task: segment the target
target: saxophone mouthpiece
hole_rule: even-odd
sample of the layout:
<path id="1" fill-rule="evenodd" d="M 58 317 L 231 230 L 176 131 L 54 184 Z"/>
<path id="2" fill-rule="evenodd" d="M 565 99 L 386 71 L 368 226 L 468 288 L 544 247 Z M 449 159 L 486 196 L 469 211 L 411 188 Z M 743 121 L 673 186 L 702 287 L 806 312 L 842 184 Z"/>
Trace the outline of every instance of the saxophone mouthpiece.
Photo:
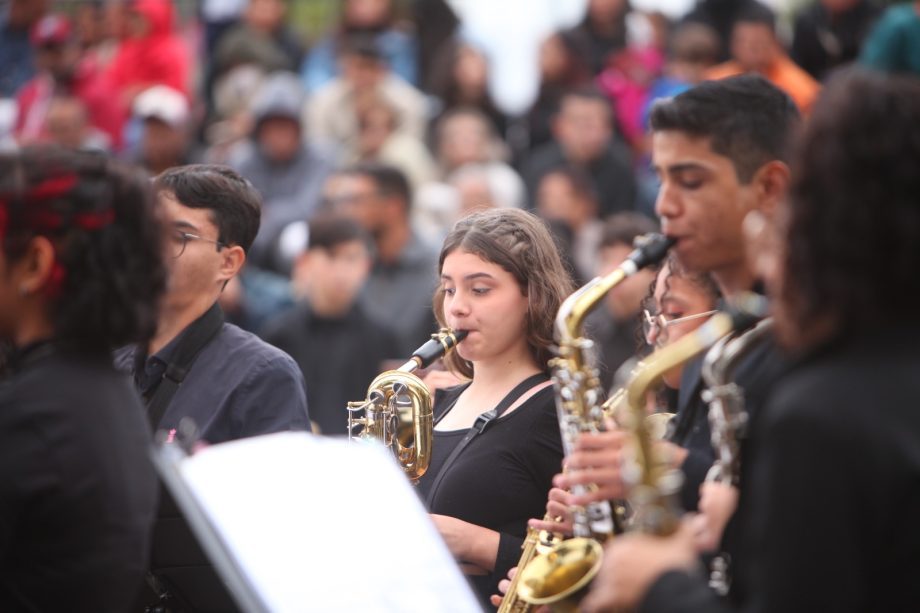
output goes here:
<path id="1" fill-rule="evenodd" d="M 442 329 L 412 354 L 412 358 L 418 363 L 419 368 L 426 368 L 453 348 L 463 340 L 468 334 L 468 330 L 460 330 L 452 331 L 448 329 Z"/>
<path id="2" fill-rule="evenodd" d="M 658 262 L 664 259 L 669 249 L 676 243 L 677 239 L 675 238 L 656 233 L 650 233 L 637 238 L 635 242 L 636 249 L 626 259 L 632 262 L 637 270 Z"/>

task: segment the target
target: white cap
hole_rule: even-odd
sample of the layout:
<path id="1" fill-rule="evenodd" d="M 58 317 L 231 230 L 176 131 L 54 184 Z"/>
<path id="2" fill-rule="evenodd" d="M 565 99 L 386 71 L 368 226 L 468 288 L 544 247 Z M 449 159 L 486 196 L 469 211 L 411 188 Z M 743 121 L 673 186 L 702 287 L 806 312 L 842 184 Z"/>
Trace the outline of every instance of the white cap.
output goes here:
<path id="1" fill-rule="evenodd" d="M 171 126 L 176 128 L 184 126 L 190 117 L 190 108 L 186 97 L 180 92 L 165 85 L 156 85 L 145 90 L 136 97 L 133 104 L 133 114 L 137 117 L 144 119 L 151 118 L 156 118 Z"/>

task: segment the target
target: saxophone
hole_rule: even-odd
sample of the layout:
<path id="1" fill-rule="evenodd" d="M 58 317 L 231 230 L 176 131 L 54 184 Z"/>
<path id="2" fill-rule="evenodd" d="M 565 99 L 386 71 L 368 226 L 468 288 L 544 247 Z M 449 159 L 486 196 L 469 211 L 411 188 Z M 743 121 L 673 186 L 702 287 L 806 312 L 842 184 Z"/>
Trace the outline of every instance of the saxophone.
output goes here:
<path id="1" fill-rule="evenodd" d="M 739 474 L 739 443 L 747 422 L 742 389 L 732 381 L 734 368 L 750 349 L 760 343 L 763 338 L 771 333 L 773 325 L 772 319 L 762 319 L 766 313 L 765 300 L 756 301 L 755 297 L 750 297 L 746 309 L 750 318 L 747 325 L 739 321 L 738 330 L 749 329 L 739 336 L 722 338 L 707 354 L 703 362 L 702 375 L 707 387 L 702 398 L 710 405 L 708 414 L 713 447 L 716 452 L 716 459 L 706 477 L 705 481 L 737 485 Z M 729 556 L 724 552 L 715 556 L 711 563 L 709 586 L 721 596 L 727 595 L 730 587 Z"/>
<path id="2" fill-rule="evenodd" d="M 637 247 L 618 268 L 604 277 L 597 277 L 568 297 L 561 305 L 555 321 L 556 332 L 559 341 L 558 354 L 550 363 L 553 374 L 557 410 L 564 452 L 568 457 L 573 451 L 581 433 L 602 431 L 605 427 L 601 400 L 604 394 L 597 371 L 590 359 L 593 343 L 582 335 L 583 324 L 586 317 L 615 286 L 638 271 L 663 259 L 675 240 L 657 234 L 637 238 Z M 615 532 L 617 525 L 616 517 L 609 502 L 603 501 L 572 509 L 574 538 L 562 542 L 546 553 L 536 556 L 537 535 L 532 535 L 531 547 L 525 540 L 524 554 L 518 564 L 519 571 L 502 602 L 502 611 L 528 611 L 538 597 L 531 588 L 535 583 L 525 569 L 542 568 L 545 558 L 572 560 L 564 572 L 545 577 L 540 582 L 541 594 L 547 591 L 555 593 L 578 590 L 592 578 L 600 562 L 600 544 Z M 573 493 L 580 494 L 590 491 L 590 486 L 575 486 Z M 574 543 L 586 546 L 574 549 L 570 546 Z"/>
<path id="3" fill-rule="evenodd" d="M 442 329 L 414 352 L 409 360 L 397 369 L 383 372 L 371 381 L 365 401 L 348 402 L 348 417 L 347 432 L 350 440 L 375 440 L 392 449 L 407 476 L 415 483 L 427 470 L 431 456 L 433 422 L 432 399 L 427 387 L 413 372 L 420 368 L 425 368 L 454 348 L 469 333 L 464 330 L 454 331 Z M 363 413 L 363 417 L 357 417 L 356 413 Z"/>
<path id="4" fill-rule="evenodd" d="M 735 329 L 738 317 L 720 311 L 698 329 L 650 355 L 635 368 L 622 396 L 625 407 L 619 414 L 622 426 L 632 434 L 631 460 L 623 468 L 624 478 L 630 489 L 628 497 L 632 512 L 626 529 L 663 536 L 674 533 L 679 521 L 677 495 L 682 483 L 682 475 L 653 450 L 652 422 L 646 419 L 645 397 L 649 390 L 658 383 L 666 372 L 701 353 Z M 550 605 L 554 611 L 575 611 L 582 592 L 600 568 L 603 548 L 595 539 L 574 538 L 566 541 L 550 554 L 536 558 L 522 573 L 518 596 L 532 605 Z"/>

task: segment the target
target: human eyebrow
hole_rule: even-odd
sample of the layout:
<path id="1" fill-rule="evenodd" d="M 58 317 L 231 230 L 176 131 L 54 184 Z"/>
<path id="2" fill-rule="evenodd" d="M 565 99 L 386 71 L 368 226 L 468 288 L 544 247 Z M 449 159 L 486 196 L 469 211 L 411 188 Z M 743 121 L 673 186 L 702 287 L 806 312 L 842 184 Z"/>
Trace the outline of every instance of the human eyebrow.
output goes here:
<path id="1" fill-rule="evenodd" d="M 464 280 L 474 280 L 482 278 L 489 279 L 489 280 L 493 279 L 492 275 L 484 272 L 478 272 L 476 273 L 472 273 L 464 277 Z"/>
<path id="2" fill-rule="evenodd" d="M 173 223 L 173 227 L 178 230 L 187 230 L 198 231 L 198 228 L 193 224 L 187 221 L 182 220 L 178 220 Z"/>

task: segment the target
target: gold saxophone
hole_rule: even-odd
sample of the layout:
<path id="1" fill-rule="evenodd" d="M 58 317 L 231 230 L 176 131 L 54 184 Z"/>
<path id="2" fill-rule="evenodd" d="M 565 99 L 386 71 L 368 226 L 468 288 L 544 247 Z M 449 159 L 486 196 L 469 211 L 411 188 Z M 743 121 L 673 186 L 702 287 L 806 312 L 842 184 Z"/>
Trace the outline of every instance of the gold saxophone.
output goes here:
<path id="1" fill-rule="evenodd" d="M 369 386 L 366 401 L 348 402 L 348 435 L 351 440 L 375 440 L 391 448 L 406 474 L 414 483 L 427 471 L 431 456 L 433 421 L 432 399 L 427 387 L 413 372 L 420 368 L 425 368 L 454 348 L 469 333 L 465 330 L 455 331 L 442 329 L 428 341 L 416 350 L 408 361 L 397 369 L 383 372 L 374 379 Z M 363 417 L 355 416 L 363 411 Z"/>
<path id="2" fill-rule="evenodd" d="M 623 394 L 626 409 L 620 411 L 619 418 L 622 426 L 632 434 L 631 461 L 624 466 L 624 479 L 629 487 L 628 499 L 632 512 L 626 529 L 659 535 L 670 535 L 677 528 L 679 515 L 676 497 L 682 482 L 682 475 L 653 450 L 652 422 L 647 419 L 645 399 L 649 390 L 659 382 L 665 373 L 702 352 L 733 330 L 736 318 L 720 311 L 698 329 L 650 355 L 635 368 Z M 577 537 L 563 542 L 562 546 L 547 555 L 536 558 L 522 573 L 518 597 L 534 605 L 549 605 L 553 611 L 575 611 L 582 594 L 601 566 L 602 546 L 594 539 Z"/>
<path id="3" fill-rule="evenodd" d="M 582 331 L 585 318 L 615 286 L 641 269 L 663 259 L 674 241 L 662 235 L 647 235 L 637 239 L 637 247 L 617 269 L 605 276 L 595 278 L 567 298 L 560 307 L 555 323 L 559 343 L 558 356 L 551 361 L 556 399 L 557 410 L 564 451 L 567 456 L 573 452 L 579 435 L 586 432 L 598 432 L 604 429 L 604 414 L 600 404 L 604 393 L 591 358 L 592 341 L 584 337 Z M 538 537 L 528 532 L 531 546 L 525 541 L 524 552 L 518 564 L 519 571 L 502 602 L 502 611 L 528 611 L 533 604 L 533 591 L 528 587 L 532 584 L 524 570 L 547 556 L 559 557 L 567 554 L 571 540 L 560 543 L 549 552 L 535 557 Z M 595 546 L 615 532 L 616 517 L 608 501 L 603 501 L 572 509 L 574 535 Z M 558 574 L 543 579 L 541 586 L 552 591 L 566 590 L 578 577 L 559 578 Z M 592 486 L 578 486 L 573 488 L 574 493 L 586 493 Z M 586 572 L 570 573 L 584 576 Z"/>

